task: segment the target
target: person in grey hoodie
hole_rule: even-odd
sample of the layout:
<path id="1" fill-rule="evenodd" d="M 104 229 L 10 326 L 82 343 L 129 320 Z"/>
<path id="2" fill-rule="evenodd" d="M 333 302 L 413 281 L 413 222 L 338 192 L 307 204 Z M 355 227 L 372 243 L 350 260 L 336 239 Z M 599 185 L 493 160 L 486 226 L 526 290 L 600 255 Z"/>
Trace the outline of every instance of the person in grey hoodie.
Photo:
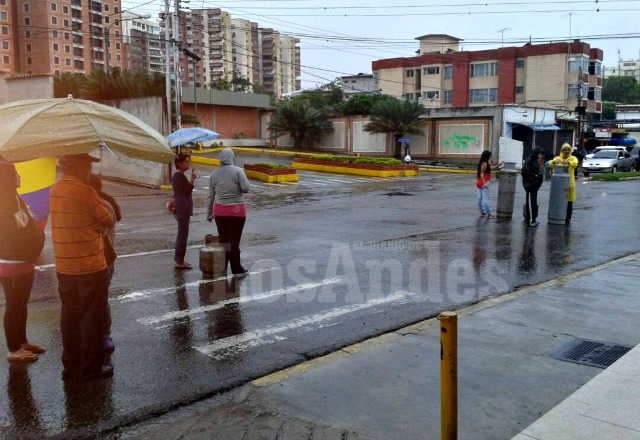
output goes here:
<path id="1" fill-rule="evenodd" d="M 250 184 L 243 169 L 233 165 L 234 157 L 233 149 L 225 148 L 220 153 L 220 167 L 211 173 L 210 178 L 209 193 L 207 199 L 207 219 L 210 223 L 214 218 L 220 238 L 220 243 L 224 246 L 226 251 L 225 255 L 226 263 L 225 268 L 230 264 L 232 273 L 237 276 L 248 272 L 240 263 L 240 242 L 246 218 L 246 208 L 243 195 L 249 192 Z"/>

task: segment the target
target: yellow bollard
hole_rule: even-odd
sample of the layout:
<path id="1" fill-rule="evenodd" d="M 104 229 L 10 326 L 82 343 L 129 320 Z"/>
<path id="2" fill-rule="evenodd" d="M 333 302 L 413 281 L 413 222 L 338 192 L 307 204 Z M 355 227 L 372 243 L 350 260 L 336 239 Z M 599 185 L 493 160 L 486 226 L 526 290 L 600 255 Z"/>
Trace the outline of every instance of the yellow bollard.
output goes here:
<path id="1" fill-rule="evenodd" d="M 441 440 L 457 440 L 457 406 L 458 402 L 457 391 L 457 313 L 453 312 L 442 312 L 438 317 L 440 324 L 441 360 Z"/>

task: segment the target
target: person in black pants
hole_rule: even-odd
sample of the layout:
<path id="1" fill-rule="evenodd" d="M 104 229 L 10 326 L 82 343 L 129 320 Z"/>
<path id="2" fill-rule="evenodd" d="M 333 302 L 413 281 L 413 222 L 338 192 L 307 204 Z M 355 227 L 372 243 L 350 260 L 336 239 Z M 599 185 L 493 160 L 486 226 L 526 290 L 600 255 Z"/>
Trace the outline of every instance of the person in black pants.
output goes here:
<path id="1" fill-rule="evenodd" d="M 525 217 L 525 224 L 536 228 L 539 224 L 537 221 L 538 212 L 537 193 L 543 182 L 544 178 L 544 172 L 541 163 L 544 159 L 545 155 L 542 149 L 537 147 L 532 150 L 531 154 L 525 161 L 521 170 L 521 174 L 524 188 L 526 192 Z"/>
<path id="2" fill-rule="evenodd" d="M 233 275 L 242 275 L 248 272 L 242 265 L 240 259 L 240 242 L 246 218 L 246 208 L 244 200 L 244 194 L 249 192 L 250 184 L 243 169 L 234 165 L 234 152 L 229 148 L 224 148 L 220 154 L 221 167 L 212 172 L 210 178 L 209 193 L 207 199 L 207 219 L 210 223 L 215 218 L 221 244 L 225 247 L 226 267 L 230 264 Z"/>

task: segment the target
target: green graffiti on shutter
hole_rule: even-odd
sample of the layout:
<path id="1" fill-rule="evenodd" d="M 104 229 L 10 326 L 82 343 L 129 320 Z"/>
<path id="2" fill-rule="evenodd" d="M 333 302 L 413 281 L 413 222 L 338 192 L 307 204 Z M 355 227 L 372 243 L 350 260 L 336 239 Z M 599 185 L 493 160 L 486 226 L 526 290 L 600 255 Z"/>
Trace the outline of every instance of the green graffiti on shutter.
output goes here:
<path id="1" fill-rule="evenodd" d="M 453 142 L 453 148 L 460 149 L 468 149 L 470 145 L 468 141 L 476 142 L 477 140 L 476 136 L 462 135 L 456 134 L 454 133 L 447 138 L 444 143 L 444 147 L 450 147 Z"/>

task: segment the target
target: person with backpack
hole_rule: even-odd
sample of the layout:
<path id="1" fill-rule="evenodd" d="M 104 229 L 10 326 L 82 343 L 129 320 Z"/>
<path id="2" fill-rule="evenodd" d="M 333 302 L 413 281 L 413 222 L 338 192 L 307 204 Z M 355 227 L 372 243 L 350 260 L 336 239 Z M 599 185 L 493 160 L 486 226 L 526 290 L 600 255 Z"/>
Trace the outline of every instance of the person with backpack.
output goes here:
<path id="1" fill-rule="evenodd" d="M 526 201 L 524 211 L 525 224 L 529 226 L 536 227 L 540 224 L 537 221 L 538 212 L 537 193 L 544 180 L 544 172 L 541 164 L 544 160 L 545 156 L 544 150 L 536 146 L 524 163 L 521 172 L 523 186 L 526 192 Z"/>

